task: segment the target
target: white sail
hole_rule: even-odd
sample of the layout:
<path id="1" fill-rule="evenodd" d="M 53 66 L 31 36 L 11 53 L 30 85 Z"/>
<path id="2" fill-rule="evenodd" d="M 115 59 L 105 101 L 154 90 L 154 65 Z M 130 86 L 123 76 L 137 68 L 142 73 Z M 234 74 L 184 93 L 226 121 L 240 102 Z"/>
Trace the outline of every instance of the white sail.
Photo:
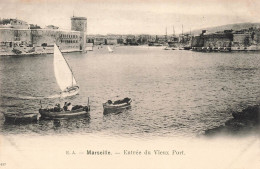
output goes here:
<path id="1" fill-rule="evenodd" d="M 109 46 L 107 47 L 109 52 L 113 52 L 113 49 L 109 48 L 111 47 Z"/>
<path id="2" fill-rule="evenodd" d="M 76 81 L 70 68 L 67 62 L 60 51 L 56 44 L 54 44 L 54 71 L 57 83 L 61 90 L 64 91 L 68 88 L 74 86 L 76 86 Z"/>

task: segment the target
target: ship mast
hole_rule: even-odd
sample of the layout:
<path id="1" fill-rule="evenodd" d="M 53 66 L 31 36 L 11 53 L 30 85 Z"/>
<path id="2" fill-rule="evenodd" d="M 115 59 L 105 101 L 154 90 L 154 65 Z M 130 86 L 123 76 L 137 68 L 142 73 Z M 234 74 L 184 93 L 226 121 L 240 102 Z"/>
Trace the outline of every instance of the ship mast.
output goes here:
<path id="1" fill-rule="evenodd" d="M 167 26 L 166 29 L 165 40 L 167 43 Z"/>
<path id="2" fill-rule="evenodd" d="M 183 23 L 182 25 L 182 36 L 183 34 Z"/>

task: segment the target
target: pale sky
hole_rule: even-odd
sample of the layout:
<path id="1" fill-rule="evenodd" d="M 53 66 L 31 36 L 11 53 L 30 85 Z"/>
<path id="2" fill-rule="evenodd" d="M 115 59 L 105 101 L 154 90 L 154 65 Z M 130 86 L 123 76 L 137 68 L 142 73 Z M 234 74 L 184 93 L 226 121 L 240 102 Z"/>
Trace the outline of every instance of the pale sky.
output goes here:
<path id="1" fill-rule="evenodd" d="M 0 0 L 0 18 L 15 18 L 23 20 L 29 23 L 40 25 L 42 27 L 52 24 L 58 26 L 63 29 L 70 29 L 70 17 L 72 17 L 74 10 L 74 15 L 77 16 L 87 17 L 87 25 L 88 23 L 87 33 L 92 34 L 106 34 L 110 33 L 119 34 L 140 34 L 144 33 L 149 34 L 165 34 L 166 26 L 168 34 L 173 34 L 173 25 L 176 33 L 181 33 L 183 24 L 184 31 L 199 29 L 207 27 L 224 25 L 226 24 L 248 22 L 260 22 L 260 0 L 174 0 Z"/>

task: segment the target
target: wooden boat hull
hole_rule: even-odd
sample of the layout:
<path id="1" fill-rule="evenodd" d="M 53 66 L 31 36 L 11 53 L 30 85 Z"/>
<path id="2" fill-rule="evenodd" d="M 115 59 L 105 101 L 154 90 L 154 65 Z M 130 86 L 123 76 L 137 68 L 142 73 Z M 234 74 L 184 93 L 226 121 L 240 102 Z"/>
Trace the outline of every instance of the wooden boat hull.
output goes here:
<path id="1" fill-rule="evenodd" d="M 71 88 L 67 91 L 63 91 L 60 95 L 60 97 L 64 98 L 67 97 L 73 96 L 79 93 L 79 87 L 77 86 L 75 86 Z"/>
<path id="2" fill-rule="evenodd" d="M 103 104 L 103 108 L 106 109 L 111 110 L 115 109 L 113 110 L 120 109 L 124 108 L 122 109 L 127 108 L 131 106 L 130 102 L 129 104 L 125 104 L 120 106 L 110 106 Z"/>
<path id="3" fill-rule="evenodd" d="M 4 114 L 5 118 L 5 122 L 16 123 L 21 123 L 32 122 L 36 122 L 38 119 L 38 114 L 33 113 L 29 113 L 27 114 Z"/>
<path id="4" fill-rule="evenodd" d="M 47 109 L 39 109 L 39 113 L 41 114 L 41 118 L 49 119 L 64 118 L 71 118 L 83 116 L 89 115 L 87 114 L 89 113 L 87 108 L 80 108 L 80 109 L 69 111 L 63 111 L 57 112 L 51 111 Z"/>
<path id="5" fill-rule="evenodd" d="M 131 105 L 126 105 L 126 106 L 115 108 L 104 108 L 103 113 L 104 115 L 109 114 L 116 114 L 121 113 L 127 110 L 131 109 Z"/>
<path id="6" fill-rule="evenodd" d="M 119 104 L 112 104 L 107 102 L 103 104 L 103 110 L 104 108 L 103 114 L 114 113 L 122 112 L 124 110 L 129 109 L 131 108 L 131 104 L 132 100 L 130 98 L 127 102 L 123 102 Z M 116 100 L 115 102 L 117 102 Z"/>

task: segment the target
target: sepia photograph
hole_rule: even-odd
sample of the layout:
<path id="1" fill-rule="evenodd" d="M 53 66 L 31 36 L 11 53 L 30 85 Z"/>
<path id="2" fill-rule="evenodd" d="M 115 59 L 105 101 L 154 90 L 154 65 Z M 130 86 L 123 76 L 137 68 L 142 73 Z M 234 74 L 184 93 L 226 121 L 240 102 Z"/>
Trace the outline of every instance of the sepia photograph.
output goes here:
<path id="1" fill-rule="evenodd" d="M 0 7 L 0 169 L 158 169 L 258 169 L 260 165 L 260 30 L 260 1 L 256 0 L 0 0 Z"/>

